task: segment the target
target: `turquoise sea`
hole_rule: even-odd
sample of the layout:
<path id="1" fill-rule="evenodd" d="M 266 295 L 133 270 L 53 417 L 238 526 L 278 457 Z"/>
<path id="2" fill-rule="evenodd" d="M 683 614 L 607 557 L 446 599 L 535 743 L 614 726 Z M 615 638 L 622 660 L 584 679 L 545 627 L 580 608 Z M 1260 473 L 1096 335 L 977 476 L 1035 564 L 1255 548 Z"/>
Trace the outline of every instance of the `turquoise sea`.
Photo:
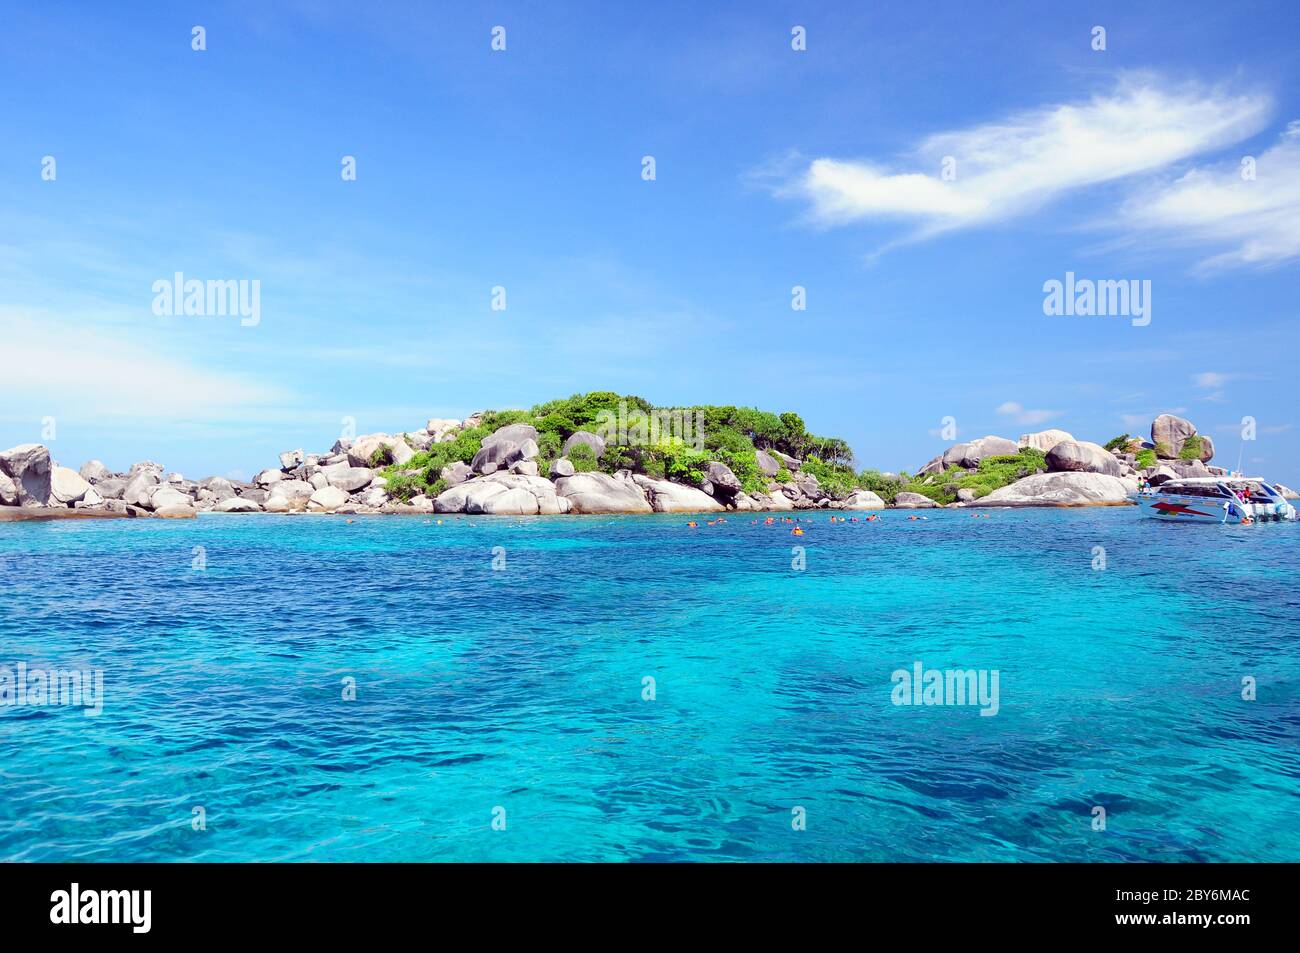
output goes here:
<path id="1" fill-rule="evenodd" d="M 0 524 L 0 671 L 16 667 L 103 670 L 104 709 L 97 718 L 71 706 L 0 706 L 0 861 L 728 860 L 1300 861 L 1300 525 L 1196 526 L 1151 522 L 1129 507 L 1081 510 L 943 511 L 834 524 L 818 511 L 802 537 L 744 514 L 689 530 L 684 516 L 501 518 L 205 516 L 195 521 L 138 520 Z M 895 706 L 891 674 L 922 666 L 999 671 L 999 710 L 990 718 L 971 706 Z M 1245 677 L 1255 679 L 1257 698 L 1242 698 Z M 1105 808 L 1105 830 L 1094 830 L 1094 807 Z M 807 568 L 791 568 L 801 545 Z"/>

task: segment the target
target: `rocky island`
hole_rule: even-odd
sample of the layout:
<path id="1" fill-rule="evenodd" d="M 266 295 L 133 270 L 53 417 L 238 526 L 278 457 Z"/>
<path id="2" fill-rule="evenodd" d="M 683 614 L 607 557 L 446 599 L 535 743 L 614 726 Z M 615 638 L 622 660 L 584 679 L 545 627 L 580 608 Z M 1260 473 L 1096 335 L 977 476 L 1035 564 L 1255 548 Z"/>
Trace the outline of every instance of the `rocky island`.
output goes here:
<path id="1" fill-rule="evenodd" d="M 52 461 L 47 447 L 29 443 L 0 452 L 0 518 L 129 517 L 189 518 L 201 513 L 453 514 L 528 515 L 803 510 L 821 508 L 861 510 L 986 506 L 1124 505 L 1143 479 L 1153 485 L 1175 477 L 1227 474 L 1211 464 L 1214 444 L 1188 421 L 1166 413 L 1153 420 L 1150 440 L 1121 435 L 1102 445 L 1078 440 L 1064 430 L 1045 430 L 1011 439 L 992 435 L 950 446 L 912 474 L 852 469 L 853 453 L 844 440 L 810 435 L 799 415 L 725 406 L 664 410 L 636 397 L 598 391 L 535 406 L 531 410 L 485 411 L 462 420 L 432 418 L 420 430 L 341 437 L 326 452 L 287 451 L 249 482 L 216 476 L 194 481 L 148 460 L 116 473 L 95 459 L 75 471 Z"/>

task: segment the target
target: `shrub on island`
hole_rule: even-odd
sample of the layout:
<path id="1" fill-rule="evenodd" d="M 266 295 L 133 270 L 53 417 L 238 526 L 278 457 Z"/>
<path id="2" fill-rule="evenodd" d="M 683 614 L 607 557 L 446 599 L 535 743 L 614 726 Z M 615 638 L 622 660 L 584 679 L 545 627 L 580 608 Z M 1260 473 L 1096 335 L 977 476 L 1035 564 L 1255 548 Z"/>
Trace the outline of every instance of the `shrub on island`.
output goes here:
<path id="1" fill-rule="evenodd" d="M 760 450 L 815 462 L 807 469 L 832 496 L 841 497 L 861 487 L 850 466 L 852 451 L 843 439 L 810 434 L 800 416 L 789 411 L 781 414 L 728 405 L 700 405 L 678 408 L 661 408 L 638 396 L 598 391 L 545 402 L 527 410 L 488 411 L 469 420 L 474 425 L 457 430 L 451 439 L 433 443 L 400 466 L 391 460 L 379 461 L 390 495 L 402 501 L 419 494 L 432 496 L 443 467 L 455 462 L 470 463 L 482 446 L 483 439 L 504 425 L 525 424 L 537 429 L 538 473 L 550 475 L 554 461 L 566 455 L 577 472 L 601 471 L 610 474 L 623 470 L 693 486 L 703 485 L 709 463 L 721 463 L 733 473 L 746 493 L 767 494 L 771 481 L 762 472 L 755 452 Z M 616 419 L 620 435 L 634 435 L 635 440 L 608 439 L 602 454 L 588 445 L 574 444 L 567 455 L 561 452 L 565 442 L 576 433 L 606 434 Z M 663 430 L 661 421 L 671 418 L 686 425 L 679 430 Z M 794 480 L 787 467 L 774 478 L 778 484 Z"/>

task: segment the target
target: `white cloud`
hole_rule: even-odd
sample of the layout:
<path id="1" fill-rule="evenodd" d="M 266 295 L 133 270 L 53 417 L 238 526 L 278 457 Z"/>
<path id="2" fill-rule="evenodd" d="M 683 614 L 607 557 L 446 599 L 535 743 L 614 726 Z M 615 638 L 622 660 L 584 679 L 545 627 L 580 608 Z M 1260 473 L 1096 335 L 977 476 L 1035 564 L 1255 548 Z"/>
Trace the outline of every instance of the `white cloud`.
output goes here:
<path id="1" fill-rule="evenodd" d="M 34 320 L 30 312 L 0 312 L 0 335 L 5 341 L 5 372 L 0 377 L 0 404 L 7 419 L 54 417 L 96 421 L 113 417 L 160 422 L 218 421 L 257 415 L 262 409 L 286 402 L 287 396 L 279 386 L 262 382 L 242 374 L 208 370 L 157 345 L 147 332 L 131 337 L 93 330 L 87 322 L 76 322 L 44 315 Z"/>
<path id="2" fill-rule="evenodd" d="M 1203 388 L 1207 388 L 1216 389 L 1222 387 L 1232 376 L 1221 372 L 1206 371 L 1194 375 L 1193 380 L 1196 386 Z"/>
<path id="3" fill-rule="evenodd" d="M 916 238 L 1000 220 L 1030 211 L 1069 191 L 1146 172 L 1237 141 L 1262 129 L 1271 105 L 1268 96 L 1194 87 L 1175 88 L 1150 77 L 1128 76 L 1109 94 L 1078 103 L 1054 105 L 970 128 L 931 135 L 913 150 L 906 168 L 894 169 L 877 162 L 859 162 L 819 157 L 779 193 L 800 195 L 811 202 L 814 221 L 833 226 L 860 220 L 897 218 L 914 221 L 921 227 Z M 945 155 L 956 159 L 956 180 L 944 181 L 940 172 Z"/>
<path id="4" fill-rule="evenodd" d="M 1300 256 L 1300 122 L 1291 122 L 1277 143 L 1255 158 L 1255 179 L 1243 178 L 1242 156 L 1212 167 L 1197 168 L 1155 192 L 1133 197 L 1124 207 L 1121 223 L 1144 232 L 1159 234 L 1165 241 L 1227 248 L 1201 262 L 1202 269 L 1211 270 L 1250 265 L 1274 265 Z"/>
<path id="5" fill-rule="evenodd" d="M 1033 410 L 1025 409 L 1019 402 L 1009 401 L 1000 405 L 996 410 L 997 414 L 1011 418 L 1016 424 L 1031 425 L 1038 425 L 1061 415 L 1061 411 L 1039 409 Z"/>

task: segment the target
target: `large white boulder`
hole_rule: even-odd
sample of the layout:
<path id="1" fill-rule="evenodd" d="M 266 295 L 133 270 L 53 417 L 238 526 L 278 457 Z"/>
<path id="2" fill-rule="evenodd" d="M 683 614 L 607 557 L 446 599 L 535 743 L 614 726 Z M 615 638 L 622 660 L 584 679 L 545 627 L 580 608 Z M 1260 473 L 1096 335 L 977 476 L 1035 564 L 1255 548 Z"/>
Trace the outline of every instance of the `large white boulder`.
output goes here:
<path id="1" fill-rule="evenodd" d="M 901 509 L 934 508 L 938 506 L 936 502 L 921 494 L 910 491 L 896 493 L 894 506 Z"/>
<path id="2" fill-rule="evenodd" d="M 82 498 L 74 503 L 74 508 L 98 508 L 103 506 L 105 502 L 104 498 L 96 490 L 93 486 L 85 494 Z"/>
<path id="3" fill-rule="evenodd" d="M 863 489 L 859 489 L 852 492 L 847 498 L 831 505 L 838 508 L 849 510 L 879 510 L 885 508 L 885 503 L 876 493 Z"/>
<path id="4" fill-rule="evenodd" d="M 81 476 L 78 472 L 66 467 L 56 465 L 51 468 L 50 481 L 50 505 L 60 504 L 66 506 L 70 506 L 83 499 L 85 495 L 91 488 L 91 484 Z"/>
<path id="5" fill-rule="evenodd" d="M 968 505 L 973 506 L 1065 506 L 1114 505 L 1127 503 L 1129 494 L 1135 489 L 1136 484 L 1111 475 L 1085 472 L 1050 472 L 1032 475 L 1007 486 L 1000 488 Z"/>
<path id="6" fill-rule="evenodd" d="M 597 458 L 604 454 L 606 447 L 606 441 L 602 436 L 588 431 L 577 431 L 569 436 L 565 441 L 562 448 L 562 453 L 566 457 L 575 446 L 584 445 L 590 447 Z"/>
<path id="7" fill-rule="evenodd" d="M 557 494 L 556 486 L 548 480 L 535 476 L 499 472 L 461 483 L 446 490 L 432 502 L 436 512 L 462 512 L 474 514 L 505 515 L 553 515 L 570 512 L 571 503 Z"/>
<path id="8" fill-rule="evenodd" d="M 263 507 L 268 512 L 285 513 L 305 510 L 311 497 L 317 491 L 308 481 L 284 480 L 273 485 Z"/>
<path id="9" fill-rule="evenodd" d="M 398 465 L 405 464 L 416 454 L 401 435 L 395 436 L 382 433 L 376 433 L 357 438 L 347 450 L 347 460 L 352 467 L 363 468 L 371 468 L 377 459 L 375 455 L 377 451 L 386 450 L 385 456 L 391 458 L 391 462 Z"/>
<path id="10" fill-rule="evenodd" d="M 981 459 L 992 456 L 1017 454 L 1019 446 L 1009 439 L 993 435 L 988 435 L 972 441 L 953 445 L 942 455 L 943 467 L 957 467 L 970 468 L 977 467 Z"/>
<path id="11" fill-rule="evenodd" d="M 454 439 L 456 433 L 461 427 L 461 422 L 453 419 L 432 418 L 427 421 L 425 429 L 431 436 L 433 442 L 442 442 Z"/>
<path id="12" fill-rule="evenodd" d="M 162 465 L 154 461 L 145 460 L 133 464 L 128 473 L 128 478 L 133 478 L 142 473 L 150 473 L 156 477 L 160 483 L 165 469 Z"/>
<path id="13" fill-rule="evenodd" d="M 464 482 L 473 476 L 472 468 L 462 461 L 457 460 L 443 467 L 439 475 L 450 487 Z"/>
<path id="14" fill-rule="evenodd" d="M 0 452 L 0 474 L 8 478 L 0 492 L 14 501 L 11 505 L 45 505 L 50 498 L 52 465 L 47 447 L 36 444 L 24 444 Z"/>
<path id="15" fill-rule="evenodd" d="M 657 480 L 638 474 L 633 476 L 633 482 L 644 491 L 654 512 L 679 513 L 693 513 L 718 511 L 724 509 L 721 503 L 701 490 L 665 480 Z"/>
<path id="16" fill-rule="evenodd" d="M 1121 475 L 1121 466 L 1119 460 L 1111 453 L 1095 443 L 1068 440 L 1059 442 L 1046 454 L 1047 470 L 1054 472 L 1085 472 L 1106 474 L 1117 477 Z"/>
<path id="17" fill-rule="evenodd" d="M 218 503 L 236 496 L 236 491 L 232 482 L 224 478 L 213 476 L 199 482 L 196 494 L 200 502 Z"/>
<path id="18" fill-rule="evenodd" d="M 357 497 L 360 504 L 367 507 L 378 508 L 389 502 L 389 497 L 383 486 L 378 485 L 378 480 L 369 486 Z"/>
<path id="19" fill-rule="evenodd" d="M 127 483 L 120 498 L 128 505 L 144 507 L 148 506 L 150 498 L 160 483 L 160 478 L 158 474 L 150 470 L 139 470 Z"/>
<path id="20" fill-rule="evenodd" d="M 336 486 L 327 486 L 317 490 L 310 496 L 307 507 L 310 511 L 319 512 L 331 512 L 346 504 L 349 500 L 347 492 Z"/>
<path id="21" fill-rule="evenodd" d="M 192 506 L 195 501 L 186 494 L 167 484 L 163 484 L 157 487 L 149 496 L 146 506 L 156 512 L 163 509 L 175 507 Z"/>
<path id="22" fill-rule="evenodd" d="M 329 485 L 336 487 L 348 493 L 352 493 L 362 490 L 372 482 L 375 476 L 375 471 L 365 467 L 348 467 L 331 471 L 324 473 Z"/>
<path id="23" fill-rule="evenodd" d="M 1187 438 L 1197 434 L 1196 426 L 1188 420 L 1171 414 L 1161 414 L 1155 418 L 1151 426 L 1151 441 L 1161 455 L 1168 453 L 1168 458 L 1177 459 Z"/>
<path id="24" fill-rule="evenodd" d="M 1072 434 L 1063 430 L 1050 428 L 1040 431 L 1021 435 L 1018 442 L 1018 448 L 1032 448 L 1037 449 L 1045 453 L 1062 441 L 1071 441 L 1075 439 Z"/>
<path id="25" fill-rule="evenodd" d="M 715 493 L 722 495 L 728 499 L 741 492 L 742 484 L 729 467 L 720 462 L 715 461 L 708 463 L 705 469 L 705 476 L 707 481 L 712 487 Z"/>
<path id="26" fill-rule="evenodd" d="M 519 423 L 503 426 L 482 440 L 482 446 L 486 447 L 496 442 L 507 441 L 522 446 L 528 441 L 537 442 L 539 437 L 538 431 L 531 425 Z"/>
<path id="27" fill-rule="evenodd" d="M 558 479 L 555 484 L 556 490 L 559 495 L 569 500 L 575 513 L 650 513 L 652 509 L 643 492 L 631 479 L 625 479 L 598 472 L 585 472 Z"/>
<path id="28" fill-rule="evenodd" d="M 534 457 L 538 454 L 538 444 L 533 440 L 527 437 L 522 443 L 507 439 L 485 440 L 471 462 L 470 468 L 474 473 L 487 474 L 506 469 L 517 462 Z"/>
<path id="29" fill-rule="evenodd" d="M 778 489 L 760 497 L 760 501 L 765 509 L 777 511 L 789 511 L 795 509 L 795 506 L 791 499 Z"/>
<path id="30" fill-rule="evenodd" d="M 92 460 L 85 463 L 80 470 L 80 476 L 93 485 L 97 483 L 101 480 L 112 476 L 111 472 L 100 460 Z"/>

